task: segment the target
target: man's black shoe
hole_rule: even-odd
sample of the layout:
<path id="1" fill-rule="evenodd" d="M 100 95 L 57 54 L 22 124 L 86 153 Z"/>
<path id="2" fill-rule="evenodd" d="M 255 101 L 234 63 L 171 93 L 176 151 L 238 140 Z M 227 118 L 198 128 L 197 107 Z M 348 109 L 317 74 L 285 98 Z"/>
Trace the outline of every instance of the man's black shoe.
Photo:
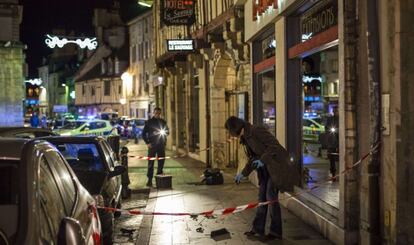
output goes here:
<path id="1" fill-rule="evenodd" d="M 264 236 L 264 241 L 280 240 L 284 239 L 282 237 L 282 235 L 279 235 L 267 234 L 268 235 Z"/>
<path id="2" fill-rule="evenodd" d="M 246 235 L 248 237 L 260 237 L 264 235 L 262 234 L 260 234 L 252 230 L 248 231 L 243 234 Z"/>
<path id="3" fill-rule="evenodd" d="M 152 186 L 152 181 L 148 181 L 146 184 L 147 187 L 152 187 L 153 185 Z"/>

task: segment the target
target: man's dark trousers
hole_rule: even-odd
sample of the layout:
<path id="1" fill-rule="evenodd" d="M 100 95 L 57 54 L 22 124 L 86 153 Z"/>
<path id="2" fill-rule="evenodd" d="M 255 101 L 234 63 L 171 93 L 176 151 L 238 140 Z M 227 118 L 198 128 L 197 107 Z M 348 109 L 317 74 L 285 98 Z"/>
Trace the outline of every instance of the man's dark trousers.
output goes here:
<path id="1" fill-rule="evenodd" d="M 253 226 L 252 231 L 253 231 L 264 236 L 265 232 L 266 218 L 268 209 L 269 209 L 271 221 L 270 229 L 269 234 L 277 236 L 282 236 L 282 228 L 281 211 L 279 202 L 275 202 L 268 205 L 258 207 L 256 212 L 256 216 L 253 222 Z M 259 201 L 262 202 L 274 200 L 278 200 L 278 189 L 273 188 L 273 184 L 270 176 L 265 166 L 257 169 L 257 172 L 259 180 Z"/>
<path id="2" fill-rule="evenodd" d="M 165 157 L 165 146 L 162 144 L 152 145 L 148 150 L 148 157 Z M 151 182 L 153 177 L 154 171 L 154 160 L 149 160 L 148 163 L 148 168 L 147 172 L 148 182 Z M 164 163 L 165 159 L 159 159 L 158 162 L 157 174 L 162 174 L 163 172 Z"/>

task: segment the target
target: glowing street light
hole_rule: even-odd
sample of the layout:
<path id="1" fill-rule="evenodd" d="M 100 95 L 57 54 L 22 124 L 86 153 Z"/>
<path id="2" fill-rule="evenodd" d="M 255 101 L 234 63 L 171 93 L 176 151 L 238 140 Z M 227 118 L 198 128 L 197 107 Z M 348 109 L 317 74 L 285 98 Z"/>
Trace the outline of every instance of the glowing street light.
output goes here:
<path id="1" fill-rule="evenodd" d="M 132 93 L 132 89 L 133 77 L 129 72 L 124 72 L 121 76 L 122 82 L 123 80 L 123 85 L 125 93 L 125 94 L 129 94 Z"/>
<path id="2" fill-rule="evenodd" d="M 147 1 L 138 0 L 138 4 L 144 7 L 149 7 L 149 9 L 152 5 L 152 2 L 151 4 L 146 2 Z"/>

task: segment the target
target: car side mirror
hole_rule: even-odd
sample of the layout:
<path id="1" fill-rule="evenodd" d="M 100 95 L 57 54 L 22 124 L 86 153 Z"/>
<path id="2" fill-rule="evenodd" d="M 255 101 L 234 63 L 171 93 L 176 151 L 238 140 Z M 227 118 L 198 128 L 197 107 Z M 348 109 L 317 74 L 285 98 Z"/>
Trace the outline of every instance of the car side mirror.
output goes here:
<path id="1" fill-rule="evenodd" d="M 118 166 L 115 166 L 114 170 L 109 173 L 108 178 L 111 178 L 122 174 L 127 171 L 126 170 L 126 168 L 125 167 L 121 165 L 116 165 Z"/>
<path id="2" fill-rule="evenodd" d="M 58 245 L 78 245 L 86 244 L 85 238 L 83 235 L 82 227 L 78 221 L 70 217 L 66 217 L 61 221 L 58 234 Z"/>

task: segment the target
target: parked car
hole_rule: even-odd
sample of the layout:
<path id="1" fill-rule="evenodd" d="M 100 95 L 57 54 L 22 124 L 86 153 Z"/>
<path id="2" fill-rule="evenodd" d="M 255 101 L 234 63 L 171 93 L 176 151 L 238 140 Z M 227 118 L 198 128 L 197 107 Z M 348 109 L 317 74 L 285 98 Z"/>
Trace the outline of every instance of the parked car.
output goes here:
<path id="1" fill-rule="evenodd" d="M 304 118 L 303 121 L 303 140 L 306 141 L 317 143 L 319 140 L 319 135 L 325 132 L 325 128 L 320 118 Z"/>
<path id="2" fill-rule="evenodd" d="M 121 191 L 122 187 L 121 178 L 121 174 L 125 172 L 126 168 L 118 163 L 114 153 L 106 140 L 102 137 L 91 136 L 77 137 L 47 137 L 43 138 L 56 146 L 70 165 L 84 187 L 93 195 L 102 195 L 104 203 L 102 205 L 108 207 L 121 208 Z M 111 244 L 114 225 L 114 213 L 103 210 L 99 210 L 102 225 L 103 237 L 105 244 Z"/>
<path id="3" fill-rule="evenodd" d="M 133 118 L 128 121 L 128 132 L 130 132 L 128 136 L 130 138 L 132 138 L 134 134 L 133 135 L 134 124 L 135 126 L 135 135 L 139 138 L 143 137 L 142 136 L 142 132 L 144 127 L 147 120 L 148 119 L 142 118 Z"/>
<path id="4" fill-rule="evenodd" d="M 0 138 L 0 244 L 100 244 L 100 222 L 94 199 L 80 183 L 78 179 L 56 148 L 46 141 L 23 139 Z"/>
<path id="5" fill-rule="evenodd" d="M 116 134 L 118 133 L 116 131 L 109 121 L 96 119 L 92 120 L 78 120 L 72 121 L 64 126 L 60 129 L 55 131 L 57 133 L 63 136 L 79 136 L 83 135 L 83 136 L 87 135 L 106 136 Z"/>
<path id="6" fill-rule="evenodd" d="M 48 129 L 39 128 L 25 127 L 0 127 L 0 137 L 21 138 L 27 138 L 32 139 L 40 137 L 51 136 L 57 136 L 58 134 Z"/>

